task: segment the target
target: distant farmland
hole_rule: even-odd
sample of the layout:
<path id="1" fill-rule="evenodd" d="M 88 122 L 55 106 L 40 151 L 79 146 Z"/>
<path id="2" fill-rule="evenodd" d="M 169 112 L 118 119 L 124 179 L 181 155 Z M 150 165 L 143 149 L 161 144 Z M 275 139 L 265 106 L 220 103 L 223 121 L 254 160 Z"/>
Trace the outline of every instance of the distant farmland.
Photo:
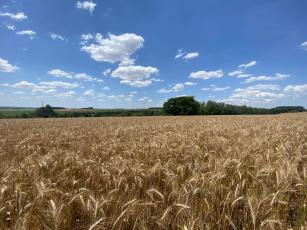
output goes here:
<path id="1" fill-rule="evenodd" d="M 72 119 L 0 119 L 0 229 L 190 229 L 307 229 L 307 113 L 278 115 L 238 116 L 150 117 Z"/>
<path id="2" fill-rule="evenodd" d="M 24 114 L 30 115 L 30 114 L 34 113 L 35 109 L 0 109 L 0 119 L 3 115 L 3 117 L 13 118 L 14 117 L 18 117 Z"/>
<path id="3" fill-rule="evenodd" d="M 108 117 L 129 116 L 133 116 L 156 115 L 161 115 L 162 113 L 162 109 L 55 109 L 55 111 L 58 115 L 60 117 L 84 117 L 91 116 L 96 117 L 94 116 L 103 117 Z M 33 113 L 35 112 L 35 109 L 30 108 L 25 109 L 22 108 L 18 109 L 0 109 L 0 118 L 24 118 L 33 117 Z"/>

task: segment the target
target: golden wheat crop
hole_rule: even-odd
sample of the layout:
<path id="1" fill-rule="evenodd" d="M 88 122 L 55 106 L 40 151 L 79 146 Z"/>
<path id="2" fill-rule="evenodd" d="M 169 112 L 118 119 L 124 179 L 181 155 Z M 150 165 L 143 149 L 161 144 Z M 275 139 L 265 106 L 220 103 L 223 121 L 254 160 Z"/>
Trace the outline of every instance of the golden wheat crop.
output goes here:
<path id="1" fill-rule="evenodd" d="M 213 116 L 179 117 L 100 118 L 57 119 L 0 120 L 0 229 L 179 229 L 305 229 L 307 225 L 307 113 L 298 114 L 263 116 Z"/>

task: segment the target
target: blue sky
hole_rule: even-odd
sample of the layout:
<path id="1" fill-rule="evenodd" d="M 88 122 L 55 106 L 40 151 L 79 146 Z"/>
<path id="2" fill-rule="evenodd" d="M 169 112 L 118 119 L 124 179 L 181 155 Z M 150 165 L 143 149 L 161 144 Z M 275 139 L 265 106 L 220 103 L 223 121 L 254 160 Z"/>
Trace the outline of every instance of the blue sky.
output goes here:
<path id="1" fill-rule="evenodd" d="M 234 104 L 243 104 L 261 107 L 271 107 L 279 105 L 302 105 L 307 107 L 307 0 L 260 0 L 256 1 L 240 0 L 227 1 L 223 0 L 195 0 L 191 1 L 159 0 L 94 0 L 90 1 L 78 0 L 34 0 L 27 2 L 19 0 L 9 1 L 3 0 L 0 5 L 0 106 L 39 106 L 42 100 L 54 106 L 77 107 L 93 106 L 100 108 L 134 108 L 160 106 L 167 98 L 184 95 L 193 95 L 200 101 L 214 100 Z"/>

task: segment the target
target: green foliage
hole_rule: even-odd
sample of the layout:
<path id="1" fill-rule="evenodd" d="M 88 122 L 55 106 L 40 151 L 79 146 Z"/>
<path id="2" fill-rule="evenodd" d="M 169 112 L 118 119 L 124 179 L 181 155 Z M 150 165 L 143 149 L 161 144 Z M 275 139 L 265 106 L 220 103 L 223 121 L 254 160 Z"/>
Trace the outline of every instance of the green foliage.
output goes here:
<path id="1" fill-rule="evenodd" d="M 56 117 L 56 114 L 53 109 L 50 105 L 46 105 L 45 107 L 41 107 L 35 110 L 35 111 L 34 115 L 38 117 L 44 117 L 42 118 L 52 117 Z"/>
<path id="2" fill-rule="evenodd" d="M 168 101 L 164 103 L 163 107 L 163 111 L 165 114 L 174 115 L 195 115 L 199 114 L 200 110 L 200 103 L 195 100 L 194 97 L 189 96 L 186 96 L 182 97 L 170 98 Z"/>
<path id="3" fill-rule="evenodd" d="M 280 107 L 276 107 L 271 110 L 275 113 L 295 112 L 304 112 L 305 110 L 306 109 L 302 106 L 278 106 Z"/>
<path id="4" fill-rule="evenodd" d="M 164 114 L 173 115 L 219 115 L 262 114 L 276 114 L 292 112 L 301 112 L 305 111 L 305 108 L 301 106 L 281 106 L 269 109 L 265 108 L 256 108 L 244 106 L 233 105 L 211 101 L 200 103 L 195 100 L 194 97 L 180 97 L 176 98 L 171 98 L 165 103 L 163 108 L 155 107 L 147 109 L 95 109 L 91 108 L 77 109 L 67 109 L 60 107 L 51 107 L 50 104 L 35 110 L 30 108 L 8 108 L 0 109 L 0 118 L 22 118 L 45 117 L 114 117 L 137 116 L 160 116 Z"/>
<path id="5" fill-rule="evenodd" d="M 233 105 L 218 102 L 210 101 L 205 102 L 207 103 L 202 103 L 201 106 L 201 114 L 208 115 L 241 115 L 247 114 L 245 115 L 254 114 L 275 114 L 293 112 L 301 112 L 305 111 L 304 107 L 300 106 L 282 106 L 274 108 L 269 109 L 265 108 L 258 108 L 248 107 L 244 105 L 243 106 Z"/>
<path id="6" fill-rule="evenodd" d="M 29 118 L 29 115 L 26 113 L 22 113 L 20 116 L 20 118 Z"/>
<path id="7" fill-rule="evenodd" d="M 268 114 L 276 114 L 292 112 L 301 112 L 305 111 L 305 108 L 301 106 L 282 106 L 269 109 L 267 108 L 257 108 L 245 106 L 232 105 L 219 102 L 209 101 L 200 104 L 192 97 L 180 97 L 176 98 L 171 98 L 166 102 L 164 103 L 163 110 L 164 113 L 170 115 L 193 115 L 197 114 L 204 115 L 237 115 Z"/>
<path id="8" fill-rule="evenodd" d="M 33 112 L 36 110 L 32 109 L 33 110 L 27 109 L 0 109 L 0 113 L 2 114 L 2 116 L 0 115 L 0 118 L 17 118 L 21 117 L 22 114 L 27 114 L 29 118 L 30 117 L 33 117 Z"/>
<path id="9" fill-rule="evenodd" d="M 60 117 L 116 117 L 135 116 L 158 116 L 162 115 L 162 109 L 99 109 L 87 110 L 78 109 L 74 110 L 62 110 L 57 111 L 57 116 Z"/>

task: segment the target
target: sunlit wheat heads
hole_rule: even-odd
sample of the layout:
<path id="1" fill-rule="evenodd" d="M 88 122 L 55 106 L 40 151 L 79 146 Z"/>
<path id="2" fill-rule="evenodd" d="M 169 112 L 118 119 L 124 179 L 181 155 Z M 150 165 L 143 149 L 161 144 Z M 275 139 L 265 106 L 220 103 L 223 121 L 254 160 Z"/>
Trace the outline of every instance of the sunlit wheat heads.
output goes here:
<path id="1" fill-rule="evenodd" d="M 0 229 L 146 229 L 306 229 L 307 225 L 307 113 L 265 116 L 225 116 L 106 118 L 54 119 L 0 120 Z"/>

